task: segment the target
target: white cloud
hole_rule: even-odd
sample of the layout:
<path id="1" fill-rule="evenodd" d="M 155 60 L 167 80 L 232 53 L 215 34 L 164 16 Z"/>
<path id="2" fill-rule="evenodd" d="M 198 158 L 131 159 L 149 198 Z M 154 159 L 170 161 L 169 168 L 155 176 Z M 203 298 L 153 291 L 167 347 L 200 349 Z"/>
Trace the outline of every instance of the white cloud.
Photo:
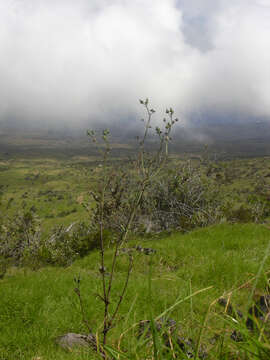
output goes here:
<path id="1" fill-rule="evenodd" d="M 183 117 L 188 118 L 190 112 L 201 111 L 240 112 L 247 116 L 270 116 L 270 2 L 266 0 L 218 0 L 213 4 L 213 0 L 154 0 L 113 0 L 76 0 L 0 0 L 0 94 L 0 120 L 15 119 L 22 122 L 31 121 L 39 123 L 84 125 L 91 121 L 130 118 L 141 110 L 136 99 L 148 96 L 159 109 L 172 105 Z M 209 45 L 202 50 L 203 41 Z"/>

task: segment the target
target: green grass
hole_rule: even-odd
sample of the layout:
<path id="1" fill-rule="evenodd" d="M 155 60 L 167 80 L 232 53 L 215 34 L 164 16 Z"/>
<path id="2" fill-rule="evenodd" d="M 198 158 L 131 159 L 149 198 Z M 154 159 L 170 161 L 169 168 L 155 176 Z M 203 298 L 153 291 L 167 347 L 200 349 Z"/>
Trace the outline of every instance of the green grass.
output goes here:
<path id="1" fill-rule="evenodd" d="M 23 209 L 28 210 L 34 207 L 37 214 L 42 220 L 43 232 L 45 237 L 54 225 L 67 225 L 75 221 L 88 219 L 88 215 L 81 202 L 89 201 L 89 190 L 93 190 L 98 182 L 101 170 L 98 166 L 97 156 L 75 156 L 60 158 L 50 156 L 44 157 L 24 157 L 17 155 L 13 157 L 3 158 L 0 162 L 0 214 L 13 215 Z M 270 186 L 270 158 L 264 158 L 235 160 L 227 162 L 219 162 L 215 164 L 211 177 L 219 182 L 220 190 L 226 200 L 232 203 L 232 206 L 237 208 L 241 204 L 250 205 L 249 197 L 259 197 L 257 185 L 260 191 L 264 187 L 264 200 Z M 178 167 L 179 159 L 173 158 L 173 167 Z M 259 183 L 264 182 L 264 186 Z M 112 160 L 121 160 L 117 158 Z"/>
<path id="2" fill-rule="evenodd" d="M 256 275 L 260 266 L 270 239 L 270 231 L 262 226 L 250 224 L 244 225 L 229 225 L 225 224 L 191 232 L 186 235 L 175 233 L 159 236 L 148 240 L 142 239 L 132 240 L 130 245 L 138 244 L 156 249 L 157 253 L 151 257 L 137 252 L 135 258 L 134 267 L 131 277 L 126 298 L 121 308 L 119 322 L 111 332 L 109 342 L 112 346 L 116 347 L 120 334 L 139 321 L 150 317 L 149 305 L 154 318 L 177 301 L 198 290 L 211 286 L 212 288 L 176 306 L 169 315 L 180 323 L 184 333 L 196 339 L 198 339 L 200 327 L 209 304 L 223 294 L 236 288 Z M 10 269 L 0 284 L 0 360 L 34 359 L 39 357 L 43 360 L 56 359 L 94 359 L 95 355 L 91 353 L 66 352 L 58 348 L 54 341 L 55 337 L 68 332 L 87 332 L 81 321 L 78 301 L 74 292 L 74 276 L 80 275 L 82 280 L 82 292 L 87 311 L 87 316 L 92 327 L 96 330 L 100 328 L 102 321 L 102 302 L 97 298 L 97 293 L 101 293 L 101 280 L 98 268 L 99 253 L 94 252 L 67 268 L 43 268 L 35 272 L 25 269 Z M 132 359 L 144 359 L 148 348 L 137 349 L 138 342 L 133 328 L 123 338 L 121 347 L 129 353 L 138 352 Z M 117 267 L 116 278 L 113 290 L 113 302 L 118 298 L 128 262 L 126 255 L 120 255 Z M 252 282 L 240 291 L 233 292 L 232 301 L 239 309 L 245 309 L 252 286 Z M 207 329 L 202 336 L 202 341 L 206 341 L 216 332 L 221 331 L 223 325 L 222 321 L 214 320 L 214 313 L 221 313 L 222 309 L 214 308 L 209 320 L 212 330 Z M 150 259 L 152 259 L 151 304 L 149 304 L 149 267 Z M 264 281 L 263 277 L 259 279 L 256 291 L 263 288 Z M 112 254 L 109 250 L 106 255 L 106 262 L 110 263 Z M 263 271 L 269 270 L 270 262 L 267 258 Z M 215 358 L 214 349 L 210 348 L 210 358 Z"/>
<path id="3" fill-rule="evenodd" d="M 120 335 L 138 321 L 150 318 L 150 312 L 155 318 L 178 300 L 187 297 L 191 293 L 211 286 L 212 288 L 182 303 L 174 309 L 169 316 L 178 320 L 185 335 L 198 340 L 202 323 L 209 304 L 222 295 L 232 292 L 231 301 L 245 312 L 254 281 L 250 282 L 240 291 L 232 291 L 251 279 L 256 276 L 270 239 L 270 232 L 265 227 L 256 225 L 223 225 L 197 230 L 185 235 L 175 232 L 170 235 L 163 234 L 147 239 L 133 239 L 130 246 L 136 244 L 157 249 L 157 254 L 152 257 L 152 301 L 149 305 L 149 256 L 137 253 L 133 272 L 130 281 L 126 298 L 121 309 L 119 322 L 110 335 L 109 343 L 116 347 Z M 98 331 L 102 323 L 102 304 L 97 295 L 101 290 L 101 280 L 98 268 L 99 254 L 95 252 L 66 268 L 43 268 L 35 272 L 25 269 L 10 268 L 4 279 L 0 281 L 0 360 L 27 359 L 95 359 L 94 353 L 67 353 L 57 347 L 54 338 L 67 332 L 86 332 L 82 324 L 78 302 L 74 292 L 74 276 L 80 275 L 82 280 L 82 292 L 87 311 L 87 316 L 93 328 Z M 87 220 L 88 214 L 82 205 L 82 201 L 89 201 L 88 192 L 96 186 L 100 173 L 96 156 L 50 157 L 33 157 L 9 158 L 0 161 L 0 213 L 12 216 L 23 209 L 28 210 L 34 206 L 35 211 L 42 220 L 43 236 L 47 236 L 54 225 L 68 225 L 74 221 Z M 212 177 L 219 175 L 220 191 L 235 207 L 242 203 L 249 204 L 248 195 L 257 195 L 258 177 L 265 182 L 265 190 L 270 184 L 270 158 L 263 158 L 217 163 Z M 147 347 L 138 348 L 138 342 L 133 327 L 123 338 L 120 348 L 140 360 L 146 358 Z M 210 339 L 214 334 L 222 332 L 224 321 L 216 316 L 223 311 L 213 306 L 207 319 L 207 329 L 202 334 L 202 341 L 208 344 Z M 125 275 L 128 261 L 125 255 L 121 255 L 118 262 L 116 278 L 113 290 L 113 302 L 117 301 Z M 265 279 L 260 277 L 256 291 L 263 290 Z M 110 264 L 112 254 L 109 250 L 105 258 Z M 210 347 L 210 357 L 216 359 L 216 352 Z M 268 270 L 270 263 L 268 258 L 263 271 Z M 178 160 L 174 159 L 176 165 Z"/>
<path id="4" fill-rule="evenodd" d="M 87 212 L 81 203 L 89 201 L 88 191 L 94 187 L 96 178 L 95 171 L 96 165 L 85 164 L 81 159 L 74 158 L 62 160 L 49 158 L 47 159 L 14 159 L 1 162 L 0 175 L 0 199 L 0 213 L 11 216 L 22 210 L 28 210 L 34 207 L 35 211 L 42 220 L 43 231 L 44 237 L 52 227 L 56 225 L 67 225 L 75 221 L 87 219 Z M 91 167 L 93 170 L 90 177 L 88 171 Z"/>

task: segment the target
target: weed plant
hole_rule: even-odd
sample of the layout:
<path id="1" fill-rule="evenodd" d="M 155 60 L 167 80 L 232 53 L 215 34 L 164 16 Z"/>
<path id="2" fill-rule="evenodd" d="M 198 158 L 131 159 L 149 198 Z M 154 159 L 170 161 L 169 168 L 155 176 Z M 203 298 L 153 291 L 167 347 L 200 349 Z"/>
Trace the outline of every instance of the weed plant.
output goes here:
<path id="1" fill-rule="evenodd" d="M 145 126 L 142 137 L 138 139 L 138 146 L 137 157 L 131 163 L 134 167 L 133 171 L 129 166 L 125 171 L 118 169 L 118 174 L 113 173 L 108 165 L 108 160 L 111 149 L 108 138 L 109 133 L 108 129 L 103 131 L 101 139 L 103 142 L 103 146 L 99 142 L 95 132 L 91 130 L 88 134 L 92 141 L 98 145 L 102 156 L 102 175 L 100 186 L 96 192 L 91 192 L 97 206 L 92 211 L 94 232 L 99 232 L 100 260 L 100 265 L 99 270 L 101 274 L 102 282 L 102 292 L 97 294 L 99 298 L 104 303 L 104 311 L 102 333 L 102 346 L 101 351 L 104 357 L 107 358 L 105 347 L 107 343 L 107 337 L 109 332 L 116 324 L 120 307 L 125 297 L 133 265 L 133 254 L 128 252 L 128 264 L 125 279 L 118 295 L 118 299 L 114 305 L 111 300 L 114 285 L 116 268 L 119 256 L 119 252 L 126 242 L 141 209 L 143 202 L 144 195 L 151 186 L 151 182 L 160 174 L 166 163 L 168 156 L 168 145 L 172 128 L 178 119 L 174 117 L 174 112 L 172 108 L 166 110 L 167 118 L 163 118 L 164 128 L 162 131 L 159 127 L 154 128 L 159 141 L 156 152 L 152 154 L 146 152 L 145 146 L 152 126 L 152 117 L 155 112 L 154 108 L 150 108 L 148 99 L 144 100 L 139 100 L 145 109 L 147 117 L 143 121 Z M 115 236 L 111 243 L 113 247 L 113 253 L 111 268 L 106 267 L 105 256 L 104 230 L 111 229 L 115 230 Z M 84 316 L 84 311 L 81 299 L 80 282 L 77 278 L 75 291 L 79 299 L 84 322 L 86 323 Z"/>

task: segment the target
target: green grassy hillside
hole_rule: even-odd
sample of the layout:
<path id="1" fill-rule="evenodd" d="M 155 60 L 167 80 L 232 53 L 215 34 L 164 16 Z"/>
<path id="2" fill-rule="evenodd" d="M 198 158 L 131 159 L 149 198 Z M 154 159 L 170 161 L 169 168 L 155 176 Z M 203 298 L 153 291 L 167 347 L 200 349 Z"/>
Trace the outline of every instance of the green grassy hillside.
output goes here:
<path id="1" fill-rule="evenodd" d="M 144 247 L 150 247 L 158 251 L 151 256 L 136 252 L 133 269 L 126 297 L 121 308 L 119 321 L 116 327 L 111 330 L 109 343 L 116 347 L 121 338 L 120 348 L 132 359 L 152 359 L 150 346 L 138 347 L 135 322 L 149 318 L 152 311 L 154 318 L 176 302 L 201 289 L 212 286 L 212 288 L 192 297 L 176 306 L 168 315 L 179 323 L 185 336 L 191 337 L 196 341 L 199 335 L 204 315 L 210 303 L 219 297 L 246 283 L 241 290 L 232 291 L 231 301 L 238 308 L 245 312 L 254 281 L 247 282 L 255 277 L 264 258 L 270 238 L 270 230 L 260 225 L 228 225 L 224 224 L 192 232 L 186 235 L 174 233 L 149 239 L 136 239 L 126 246 L 138 244 Z M 10 268 L 5 276 L 0 282 L 0 360 L 30 359 L 34 360 L 69 359 L 94 359 L 96 355 L 88 352 L 66 352 L 55 345 L 54 338 L 67 332 L 85 333 L 86 329 L 82 323 L 78 300 L 74 292 L 74 276 L 80 276 L 82 296 L 90 325 L 96 331 L 100 328 L 102 321 L 102 304 L 97 295 L 101 290 L 101 277 L 98 270 L 99 252 L 94 252 L 66 268 L 54 267 L 46 267 L 34 272 L 27 269 Z M 209 314 L 208 324 L 202 336 L 202 342 L 206 344 L 210 359 L 218 358 L 215 346 L 209 340 L 224 330 L 224 322 L 213 319 L 224 311 L 221 307 L 213 306 Z M 114 301 L 118 299 L 128 261 L 126 254 L 119 257 L 113 295 Z M 265 277 L 261 276 L 256 286 L 256 292 L 264 292 Z M 270 262 L 267 258 L 263 268 L 263 273 L 269 270 Z M 112 255 L 110 249 L 106 255 L 108 262 Z M 151 294 L 149 294 L 149 281 L 151 277 Z M 226 357 L 232 359 L 237 357 Z"/>
<path id="2" fill-rule="evenodd" d="M 11 216 L 20 212 L 32 210 L 42 219 L 43 234 L 45 237 L 55 225 L 68 225 L 75 221 L 88 220 L 88 214 L 82 204 L 90 202 L 89 190 L 94 190 L 102 174 L 102 170 L 99 166 L 98 156 L 78 156 L 59 158 L 55 157 L 23 157 L 13 156 L 0 159 L 0 216 Z M 270 157 L 246 159 L 212 163 L 209 175 L 220 191 L 230 204 L 230 210 L 234 211 L 234 215 L 241 221 L 241 216 L 235 213 L 241 204 L 255 209 L 258 202 L 262 202 L 261 209 L 256 210 L 263 213 L 263 218 L 269 217 Z M 176 169 L 182 161 L 173 157 L 170 165 Z M 118 157 L 111 161 L 119 161 Z M 125 166 L 123 160 L 121 165 Z M 194 163 L 198 162 L 197 158 Z"/>

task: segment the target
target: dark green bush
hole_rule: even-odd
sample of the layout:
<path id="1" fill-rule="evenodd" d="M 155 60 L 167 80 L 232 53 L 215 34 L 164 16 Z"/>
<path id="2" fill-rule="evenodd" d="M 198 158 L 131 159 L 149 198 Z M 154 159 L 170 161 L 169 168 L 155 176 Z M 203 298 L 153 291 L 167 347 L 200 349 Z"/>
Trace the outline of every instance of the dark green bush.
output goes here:
<path id="1" fill-rule="evenodd" d="M 234 204 L 230 202 L 227 203 L 223 208 L 223 214 L 225 219 L 230 222 L 246 223 L 253 222 L 259 223 L 263 222 L 266 217 L 267 212 L 266 214 L 264 203 L 263 203 L 259 201 L 254 201 L 256 202 L 248 203 Z"/>
<path id="2" fill-rule="evenodd" d="M 222 200 L 219 195 L 217 186 L 212 179 L 206 176 L 200 167 L 192 166 L 189 161 L 175 170 L 171 170 L 158 179 L 151 187 L 151 190 L 145 195 L 143 212 L 150 217 L 153 224 L 153 230 L 162 230 L 179 229 L 185 231 L 198 227 L 204 226 L 218 222 L 222 218 L 221 209 Z"/>
<path id="3" fill-rule="evenodd" d="M 8 260 L 2 256 L 0 258 L 0 279 L 2 279 L 5 275 L 7 270 L 8 264 Z"/>
<path id="4" fill-rule="evenodd" d="M 12 217 L 0 218 L 0 277 L 4 275 L 7 265 L 13 265 L 28 266 L 36 268 L 44 264 L 67 265 L 71 264 L 76 258 L 84 256 L 93 250 L 99 249 L 100 243 L 98 231 L 94 231 L 93 227 L 84 222 L 74 223 L 66 227 L 62 226 L 55 227 L 51 232 L 50 236 L 42 238 L 41 221 L 33 211 L 27 211 L 19 214 Z M 113 243 L 114 234 L 109 230 L 105 230 L 103 235 L 105 247 Z"/>
<path id="5" fill-rule="evenodd" d="M 41 245 L 41 235 L 40 220 L 34 213 L 30 211 L 25 211 L 27 212 L 17 214 L 11 218 L 2 219 L 0 225 L 0 256 L 5 259 L 7 259 L 11 262 L 17 265 L 24 264 L 29 259 L 37 258 L 38 256 L 39 249 Z"/>
<path id="6" fill-rule="evenodd" d="M 43 262 L 51 263 L 57 265 L 61 265 L 65 266 L 70 264 L 77 258 L 85 256 L 92 250 L 99 249 L 100 243 L 98 232 L 94 233 L 86 223 L 82 222 L 72 224 L 67 227 L 59 226 L 53 229 L 51 236 L 45 241 L 40 251 L 40 256 Z M 104 243 L 109 246 L 110 241 L 112 241 L 113 237 L 112 233 L 108 230 L 104 230 Z"/>

